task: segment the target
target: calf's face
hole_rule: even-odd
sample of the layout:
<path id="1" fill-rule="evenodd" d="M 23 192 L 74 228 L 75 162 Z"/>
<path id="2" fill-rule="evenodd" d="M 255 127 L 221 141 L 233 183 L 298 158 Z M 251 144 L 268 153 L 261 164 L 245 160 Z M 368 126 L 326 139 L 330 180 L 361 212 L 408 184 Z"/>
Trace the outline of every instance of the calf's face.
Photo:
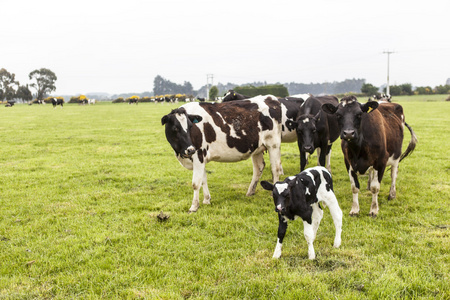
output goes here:
<path id="1" fill-rule="evenodd" d="M 167 141 L 169 142 L 176 154 L 184 158 L 190 158 L 194 154 L 196 150 L 192 143 L 190 131 L 194 123 L 200 122 L 202 119 L 202 117 L 195 115 L 188 115 L 183 107 L 178 109 L 174 110 L 169 114 L 162 117 L 161 121 L 162 125 L 165 125 L 165 133 Z"/>
<path id="2" fill-rule="evenodd" d="M 279 213 L 283 216 L 286 212 L 286 208 L 290 205 L 291 201 L 291 195 L 290 191 L 292 187 L 294 181 L 288 181 L 287 183 L 285 179 L 285 181 L 272 184 L 266 181 L 261 181 L 261 185 L 264 189 L 274 192 L 272 193 L 273 197 L 275 206 L 275 212 Z"/>
<path id="3" fill-rule="evenodd" d="M 328 103 L 322 105 L 322 110 L 329 114 L 335 114 L 338 121 L 339 128 L 340 132 L 340 137 L 342 140 L 351 141 L 358 140 L 360 136 L 360 127 L 362 118 L 364 113 L 369 113 L 378 108 L 378 102 L 368 102 L 364 104 L 357 102 L 356 97 L 353 96 L 342 99 L 338 106 Z"/>

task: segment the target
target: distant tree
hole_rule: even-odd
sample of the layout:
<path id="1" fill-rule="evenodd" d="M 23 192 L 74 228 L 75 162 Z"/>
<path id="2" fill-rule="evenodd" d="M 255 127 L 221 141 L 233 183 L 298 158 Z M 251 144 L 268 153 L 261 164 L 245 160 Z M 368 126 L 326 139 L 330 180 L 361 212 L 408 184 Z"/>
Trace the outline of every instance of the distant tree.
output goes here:
<path id="1" fill-rule="evenodd" d="M 370 96 L 374 95 L 378 93 L 378 87 L 375 86 L 369 83 L 364 83 L 361 88 L 361 92 L 369 96 Z"/>
<path id="2" fill-rule="evenodd" d="M 402 88 L 400 86 L 394 85 L 392 86 L 390 86 L 390 95 L 393 96 L 397 96 L 402 94 Z M 384 90 L 384 93 L 386 93 L 387 89 L 386 87 L 382 90 Z"/>
<path id="3" fill-rule="evenodd" d="M 23 85 L 25 86 L 19 86 L 19 87 L 16 93 L 16 97 L 23 100 L 24 101 L 28 102 L 32 100 L 33 98 L 31 91 L 29 89 L 28 85 Z"/>
<path id="4" fill-rule="evenodd" d="M 170 81 L 166 79 L 159 75 L 157 75 L 154 80 L 153 88 L 153 94 L 156 95 L 175 94 L 179 93 L 188 94 L 193 94 L 193 88 L 191 83 L 185 81 L 183 85 L 177 84 Z"/>
<path id="5" fill-rule="evenodd" d="M 413 93 L 412 88 L 412 84 L 408 83 L 404 83 L 406 84 L 402 84 L 400 85 L 401 91 L 401 93 L 404 95 L 412 95 Z"/>
<path id="6" fill-rule="evenodd" d="M 436 94 L 449 94 L 450 92 L 450 85 L 438 85 L 440 86 L 436 86 L 434 90 Z"/>
<path id="7" fill-rule="evenodd" d="M 32 71 L 29 75 L 29 79 L 31 80 L 35 80 L 36 82 L 31 84 L 30 86 L 36 89 L 37 93 L 36 99 L 42 100 L 46 94 L 56 90 L 55 82 L 57 79 L 55 73 L 50 70 L 45 68 L 40 68 L 42 69 Z"/>
<path id="8" fill-rule="evenodd" d="M 9 100 L 13 99 L 15 97 L 16 93 L 15 87 L 18 87 L 19 83 L 18 81 L 15 81 L 15 74 L 13 73 L 8 72 L 6 69 L 2 68 L 1 70 L 0 68 L 0 101 L 3 101 L 4 99 Z"/>
<path id="9" fill-rule="evenodd" d="M 218 86 L 212 86 L 210 90 L 209 91 L 209 99 L 214 101 L 218 95 L 219 91 L 217 87 Z"/>
<path id="10" fill-rule="evenodd" d="M 430 86 L 426 86 L 424 87 L 417 87 L 415 92 L 417 93 L 415 94 L 425 95 L 434 93 L 433 92 L 433 91 L 431 87 Z"/>

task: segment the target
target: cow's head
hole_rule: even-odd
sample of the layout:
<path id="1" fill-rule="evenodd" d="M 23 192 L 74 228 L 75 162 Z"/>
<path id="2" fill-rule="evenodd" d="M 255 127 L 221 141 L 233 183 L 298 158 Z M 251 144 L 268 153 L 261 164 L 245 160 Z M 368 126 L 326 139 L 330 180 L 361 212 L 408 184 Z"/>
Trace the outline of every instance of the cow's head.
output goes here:
<path id="1" fill-rule="evenodd" d="M 274 200 L 275 208 L 275 212 L 279 213 L 283 216 L 286 212 L 286 208 L 290 206 L 291 202 L 291 190 L 296 183 L 296 180 L 289 180 L 287 177 L 283 182 L 279 182 L 272 184 L 267 181 L 263 181 L 259 184 L 266 190 L 272 191 L 272 195 Z"/>
<path id="2" fill-rule="evenodd" d="M 320 116 L 320 111 L 315 115 L 303 115 L 298 117 L 296 121 L 292 121 L 290 120 L 286 121 L 286 126 L 291 130 L 296 130 L 299 145 L 301 145 L 303 151 L 311 154 L 315 151 L 314 144 L 314 140 L 316 135 L 317 129 L 317 124 L 319 120 Z"/>
<path id="3" fill-rule="evenodd" d="M 322 104 L 322 110 L 329 114 L 335 114 L 337 118 L 340 132 L 340 136 L 342 140 L 351 141 L 357 141 L 360 137 L 360 130 L 361 120 L 364 114 L 369 113 L 378 108 L 378 102 L 368 102 L 364 104 L 359 103 L 355 96 L 349 96 L 341 99 L 341 101 L 338 105 L 334 105 L 330 103 Z"/>
<path id="4" fill-rule="evenodd" d="M 184 108 L 173 109 L 170 114 L 163 116 L 161 120 L 162 125 L 165 125 L 165 132 L 167 141 L 169 142 L 175 152 L 177 156 L 181 156 L 183 158 L 190 158 L 194 154 L 196 150 L 192 143 L 191 136 L 191 129 L 194 124 L 200 122 L 202 119 L 202 117 L 197 115 L 189 115 Z"/>

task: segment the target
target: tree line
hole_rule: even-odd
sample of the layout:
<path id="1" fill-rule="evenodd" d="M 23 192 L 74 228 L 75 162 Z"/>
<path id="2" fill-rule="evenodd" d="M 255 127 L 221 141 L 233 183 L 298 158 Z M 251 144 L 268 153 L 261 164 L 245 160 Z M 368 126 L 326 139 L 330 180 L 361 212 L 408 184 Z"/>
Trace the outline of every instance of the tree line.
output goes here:
<path id="1" fill-rule="evenodd" d="M 408 83 L 398 85 L 391 85 L 389 94 L 392 96 L 407 95 L 419 95 L 442 94 L 450 94 L 450 85 L 448 84 L 444 85 L 440 85 L 433 88 L 430 86 L 421 87 L 417 87 L 413 88 L 412 84 Z M 380 89 L 372 84 L 368 83 L 364 83 L 361 88 L 361 92 L 365 94 L 370 96 L 378 94 Z M 388 88 L 384 87 L 382 92 L 386 93 L 387 89 Z"/>
<path id="2" fill-rule="evenodd" d="M 0 102 L 5 100 L 10 101 L 14 99 L 21 99 L 24 101 L 30 101 L 34 98 L 30 88 L 34 89 L 36 92 L 36 100 L 43 100 L 45 96 L 56 90 L 55 84 L 57 77 L 53 71 L 45 68 L 37 69 L 30 72 L 28 76 L 32 83 L 22 85 L 15 78 L 15 74 L 9 72 L 4 68 L 0 68 Z"/>

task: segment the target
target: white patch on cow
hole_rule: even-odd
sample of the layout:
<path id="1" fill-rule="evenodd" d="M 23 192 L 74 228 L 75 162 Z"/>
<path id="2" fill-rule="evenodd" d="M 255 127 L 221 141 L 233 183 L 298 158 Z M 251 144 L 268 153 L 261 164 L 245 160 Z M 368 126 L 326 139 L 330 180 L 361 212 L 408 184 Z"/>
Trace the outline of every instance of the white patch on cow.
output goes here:
<path id="1" fill-rule="evenodd" d="M 274 252 L 273 257 L 274 258 L 278 259 L 281 255 L 282 249 L 282 244 L 278 238 L 277 240 L 277 244 Z"/>
<path id="2" fill-rule="evenodd" d="M 293 180 L 296 179 L 296 176 L 289 176 L 288 178 L 289 180 Z"/>
<path id="3" fill-rule="evenodd" d="M 313 174 L 308 171 L 305 172 L 307 176 L 308 175 L 311 179 L 314 186 L 315 184 L 315 182 Z"/>
<path id="4" fill-rule="evenodd" d="M 305 195 L 306 194 L 307 195 L 311 195 L 311 194 L 308 187 L 306 187 Z"/>
<path id="5" fill-rule="evenodd" d="M 281 184 L 276 184 L 275 186 L 279 194 L 280 194 L 285 191 L 288 187 L 288 184 L 286 183 L 279 183 Z"/>
<path id="6" fill-rule="evenodd" d="M 185 114 L 176 114 L 176 117 L 184 131 L 187 132 L 188 128 L 188 125 L 187 118 Z"/>
<path id="7" fill-rule="evenodd" d="M 303 121 L 303 123 L 308 123 L 309 122 L 309 118 L 305 118 Z"/>

